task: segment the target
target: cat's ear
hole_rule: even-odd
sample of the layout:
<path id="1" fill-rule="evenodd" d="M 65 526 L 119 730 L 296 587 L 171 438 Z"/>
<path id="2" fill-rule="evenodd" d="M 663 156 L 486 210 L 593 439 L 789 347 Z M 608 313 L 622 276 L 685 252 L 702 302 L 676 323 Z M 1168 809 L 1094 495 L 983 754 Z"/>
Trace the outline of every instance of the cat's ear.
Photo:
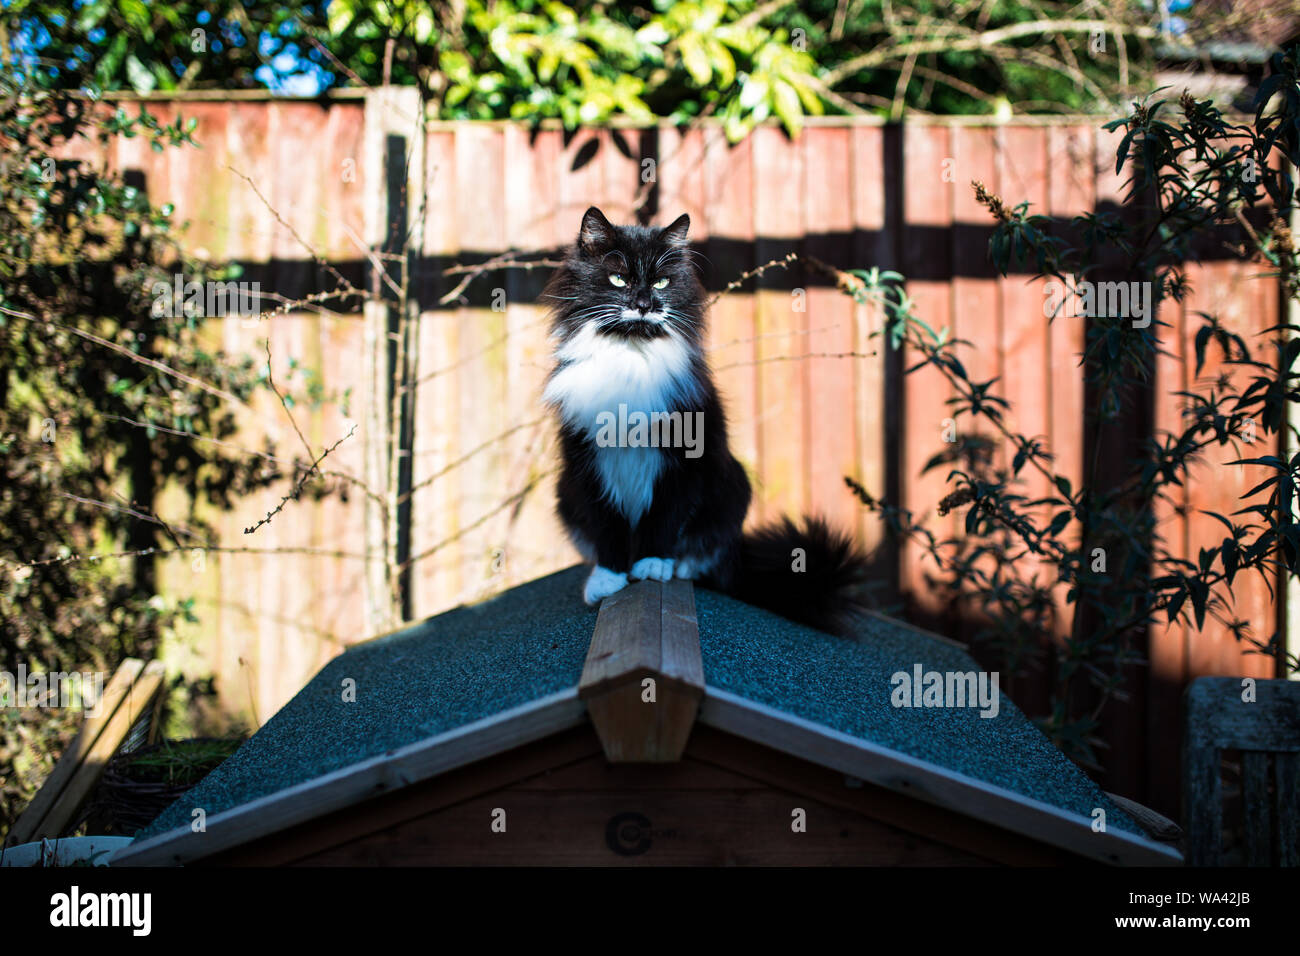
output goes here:
<path id="1" fill-rule="evenodd" d="M 687 235 L 690 223 L 689 215 L 683 214 L 661 232 L 661 238 L 668 243 L 681 246 L 687 245 Z"/>
<path id="2" fill-rule="evenodd" d="M 591 206 L 584 214 L 580 229 L 578 241 L 580 249 L 591 252 L 600 250 L 608 246 L 613 240 L 614 228 L 602 212 L 596 206 Z"/>

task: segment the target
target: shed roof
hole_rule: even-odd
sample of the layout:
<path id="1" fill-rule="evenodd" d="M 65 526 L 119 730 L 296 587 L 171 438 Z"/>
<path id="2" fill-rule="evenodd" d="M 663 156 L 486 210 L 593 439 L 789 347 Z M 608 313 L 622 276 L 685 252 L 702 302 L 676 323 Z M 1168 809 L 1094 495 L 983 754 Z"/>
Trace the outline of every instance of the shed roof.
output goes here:
<path id="1" fill-rule="evenodd" d="M 137 839 L 177 827 L 189 827 L 191 808 L 202 807 L 208 817 L 316 778 L 576 688 L 597 613 L 577 599 L 583 578 L 580 568 L 572 568 L 513 588 L 485 602 L 455 609 L 398 632 L 355 645 L 336 657 L 236 752 L 137 835 Z M 355 680 L 355 702 L 344 701 L 344 680 Z"/>
<path id="2" fill-rule="evenodd" d="M 204 808 L 210 834 L 222 820 L 257 809 L 255 827 L 266 833 L 578 724 L 586 719 L 576 691 L 597 614 L 577 600 L 584 569 L 577 566 L 519 586 L 477 605 L 458 608 L 396 633 L 352 647 L 331 662 L 227 761 L 141 831 L 126 857 L 210 840 L 189 831 L 193 807 Z M 696 606 L 706 689 L 698 720 L 818 763 L 1102 859 L 1120 859 L 1136 847 L 1145 861 L 1178 855 L 1148 839 L 1139 826 L 1070 761 L 1003 695 L 997 717 L 981 717 L 976 708 L 897 708 L 891 705 L 891 675 L 903 670 L 978 671 L 978 666 L 961 648 L 909 625 L 876 615 L 863 621 L 856 641 L 824 634 L 717 593 L 696 589 Z M 1105 809 L 1108 834 L 1102 842 L 1089 838 L 1095 809 Z M 343 699 L 346 679 L 356 680 L 356 702 Z"/>

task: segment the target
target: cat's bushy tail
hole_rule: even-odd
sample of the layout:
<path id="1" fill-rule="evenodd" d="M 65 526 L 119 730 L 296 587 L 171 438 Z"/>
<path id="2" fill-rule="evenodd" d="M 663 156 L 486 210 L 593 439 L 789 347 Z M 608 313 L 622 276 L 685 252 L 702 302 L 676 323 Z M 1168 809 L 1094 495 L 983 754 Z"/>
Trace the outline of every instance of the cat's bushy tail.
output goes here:
<path id="1" fill-rule="evenodd" d="M 835 634 L 846 635 L 851 631 L 855 615 L 862 608 L 854 599 L 855 592 L 867 573 L 867 559 L 848 536 L 831 528 L 822 518 L 805 517 L 801 526 L 788 517 L 743 535 L 732 576 L 725 590 L 733 596 L 787 618 Z"/>

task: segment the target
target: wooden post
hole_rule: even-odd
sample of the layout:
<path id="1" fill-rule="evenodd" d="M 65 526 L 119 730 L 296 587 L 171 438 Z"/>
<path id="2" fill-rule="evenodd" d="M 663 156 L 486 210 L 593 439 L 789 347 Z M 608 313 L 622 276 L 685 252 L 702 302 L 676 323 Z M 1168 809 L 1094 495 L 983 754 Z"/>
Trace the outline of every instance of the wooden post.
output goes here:
<path id="1" fill-rule="evenodd" d="M 78 812 L 91 794 L 111 759 L 141 716 L 150 712 L 156 715 L 155 702 L 163 691 L 165 672 L 161 661 L 152 661 L 147 665 L 141 660 L 127 657 L 109 683 L 97 708 L 97 714 L 86 719 L 76 737 L 36 795 L 15 824 L 5 842 L 12 845 L 59 836 L 76 821 Z"/>
<path id="2" fill-rule="evenodd" d="M 1300 865 L 1300 855 L 1295 818 L 1300 802 L 1300 683 L 1258 679 L 1248 686 L 1241 677 L 1201 677 L 1192 683 L 1186 693 L 1186 728 L 1184 758 L 1184 815 L 1188 838 L 1188 862 L 1196 867 L 1222 865 L 1222 792 L 1220 776 L 1220 754 L 1225 749 L 1243 752 L 1244 851 L 1246 865 Z M 1270 757 L 1276 769 L 1272 801 L 1269 797 L 1268 772 Z"/>
<path id="3" fill-rule="evenodd" d="M 398 315 L 410 316 L 411 301 L 398 301 L 372 261 L 370 272 L 370 298 L 364 303 L 365 337 L 362 435 L 365 483 L 378 496 L 366 498 L 366 615 L 369 632 L 376 635 L 391 630 L 407 617 L 409 598 L 402 587 L 408 576 L 402 566 L 409 554 L 409 503 L 400 501 L 410 482 L 409 412 L 414 407 L 410 394 L 395 397 L 394 388 L 406 385 L 414 376 L 411 324 L 397 321 Z M 422 137 L 422 108 L 416 88 L 384 86 L 367 92 L 365 103 L 364 156 L 368 194 L 365 210 L 364 232 L 368 249 L 393 256 L 407 250 L 410 210 L 422 197 L 425 147 Z M 402 288 L 402 269 L 386 258 L 381 264 L 395 284 Z M 423 232 L 411 238 L 418 259 Z M 404 288 L 411 289 L 409 274 Z"/>
<path id="4" fill-rule="evenodd" d="M 692 584 L 676 580 L 665 583 L 646 581 L 634 584 L 604 600 L 601 606 L 579 685 L 579 697 L 584 700 L 609 762 L 674 762 L 681 758 L 705 688 Z"/>

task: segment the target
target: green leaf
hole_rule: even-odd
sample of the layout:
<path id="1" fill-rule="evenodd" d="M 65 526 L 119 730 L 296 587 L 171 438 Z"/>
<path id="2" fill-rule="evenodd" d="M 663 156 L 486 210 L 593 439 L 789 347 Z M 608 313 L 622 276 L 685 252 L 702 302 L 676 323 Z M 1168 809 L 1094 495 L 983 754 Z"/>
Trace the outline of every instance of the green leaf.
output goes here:
<path id="1" fill-rule="evenodd" d="M 154 76 L 140 61 L 135 55 L 131 54 L 126 61 L 126 68 L 127 78 L 136 92 L 142 94 L 151 92 L 156 87 L 156 80 Z"/>
<path id="2" fill-rule="evenodd" d="M 803 115 L 798 94 L 790 84 L 783 81 L 775 81 L 772 86 L 772 100 L 774 111 L 781 120 L 788 133 L 793 137 L 797 136 L 802 126 Z"/>
<path id="3" fill-rule="evenodd" d="M 696 35 L 687 33 L 679 39 L 679 47 L 683 65 L 697 85 L 703 86 L 707 84 L 713 75 L 708 55 Z"/>

